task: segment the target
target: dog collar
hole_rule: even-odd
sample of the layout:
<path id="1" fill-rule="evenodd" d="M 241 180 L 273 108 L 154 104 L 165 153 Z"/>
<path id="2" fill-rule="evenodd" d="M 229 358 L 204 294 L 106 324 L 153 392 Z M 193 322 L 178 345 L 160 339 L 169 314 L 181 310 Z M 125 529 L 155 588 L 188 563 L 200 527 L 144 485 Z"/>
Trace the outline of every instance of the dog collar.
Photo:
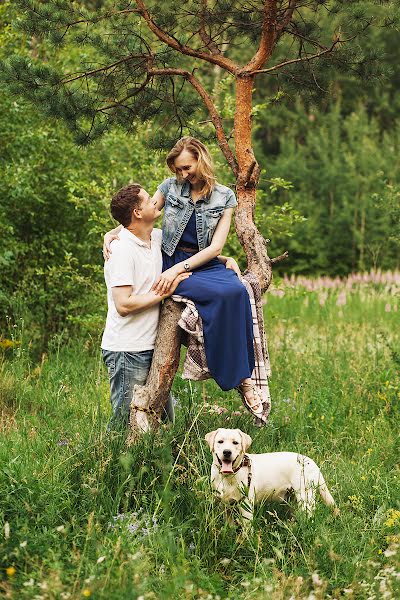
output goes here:
<path id="1" fill-rule="evenodd" d="M 233 469 L 233 473 L 235 474 L 243 467 L 249 467 L 248 474 L 248 487 L 250 487 L 251 482 L 252 478 L 251 465 L 251 460 L 249 456 L 248 455 L 244 455 L 241 462 L 240 463 L 237 467 Z M 218 455 L 217 457 L 220 467 L 222 466 L 222 462 L 219 458 Z"/>

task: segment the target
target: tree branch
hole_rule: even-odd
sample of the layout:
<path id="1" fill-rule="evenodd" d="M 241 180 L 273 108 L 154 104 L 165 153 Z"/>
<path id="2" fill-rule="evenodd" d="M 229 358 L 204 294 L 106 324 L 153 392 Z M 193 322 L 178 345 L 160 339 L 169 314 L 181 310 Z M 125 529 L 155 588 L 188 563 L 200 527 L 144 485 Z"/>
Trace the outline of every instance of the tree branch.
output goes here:
<path id="1" fill-rule="evenodd" d="M 237 177 L 238 173 L 238 167 L 237 162 L 227 140 L 223 127 L 222 120 L 211 98 L 205 89 L 192 73 L 183 69 L 175 68 L 167 68 L 153 69 L 154 68 L 148 70 L 149 76 L 161 76 L 174 75 L 183 77 L 189 82 L 202 98 L 209 112 L 211 119 L 216 131 L 217 138 L 220 148 L 229 164 L 234 175 Z"/>
<path id="2" fill-rule="evenodd" d="M 110 105 L 104 106 L 97 109 L 97 112 L 102 112 L 106 110 L 120 106 L 128 99 L 137 95 L 142 91 L 143 91 L 151 79 L 151 75 L 147 74 L 145 81 L 141 84 L 139 88 L 136 89 L 131 93 L 127 95 L 123 98 Z"/>
<path id="3" fill-rule="evenodd" d="M 267 69 L 263 69 L 257 70 L 253 72 L 254 74 L 267 73 L 273 72 L 286 66 L 292 64 L 309 61 L 320 57 L 333 51 L 336 45 L 342 41 L 337 39 L 333 43 L 330 47 L 320 52 L 313 55 L 289 60 L 274 66 Z"/>
<path id="4" fill-rule="evenodd" d="M 161 41 L 182 54 L 197 58 L 220 66 L 221 67 L 234 74 L 239 70 L 239 66 L 236 63 L 220 54 L 209 54 L 182 44 L 177 40 L 163 30 L 155 23 L 142 0 L 136 0 L 136 3 L 139 8 L 139 12 L 146 22 L 149 28 L 158 38 Z"/>
<path id="5" fill-rule="evenodd" d="M 85 72 L 80 74 L 76 76 L 62 81 L 63 84 L 69 83 L 76 80 L 80 79 L 102 72 L 109 70 L 114 67 L 134 59 L 147 59 L 146 55 L 141 54 L 139 55 L 132 55 L 123 58 L 109 65 L 90 71 Z"/>
<path id="6" fill-rule="evenodd" d="M 288 251 L 285 251 L 283 254 L 278 256 L 271 259 L 270 259 L 272 264 L 276 264 L 286 259 L 289 255 Z"/>
<path id="7" fill-rule="evenodd" d="M 276 41 L 277 9 L 277 0 L 265 0 L 264 5 L 264 15 L 260 43 L 257 51 L 253 57 L 241 71 L 243 73 L 252 73 L 257 71 L 271 55 Z"/>
<path id="8" fill-rule="evenodd" d="M 276 30 L 280 32 L 289 24 L 292 18 L 295 9 L 297 4 L 297 0 L 290 0 L 288 8 L 285 11 L 283 17 L 279 21 L 276 26 Z"/>
<path id="9" fill-rule="evenodd" d="M 200 27 L 199 34 L 205 46 L 209 49 L 211 54 L 216 55 L 222 55 L 221 51 L 206 31 L 205 26 L 205 15 L 207 8 L 208 0 L 201 0 L 202 9 L 200 16 Z"/>

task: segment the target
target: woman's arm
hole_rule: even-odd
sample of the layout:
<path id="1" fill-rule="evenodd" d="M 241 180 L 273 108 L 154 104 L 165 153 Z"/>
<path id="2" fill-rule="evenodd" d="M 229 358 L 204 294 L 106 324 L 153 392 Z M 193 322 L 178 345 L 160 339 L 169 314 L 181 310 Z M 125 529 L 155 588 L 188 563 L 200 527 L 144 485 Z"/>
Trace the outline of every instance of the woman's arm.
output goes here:
<path id="1" fill-rule="evenodd" d="M 225 210 L 217 226 L 210 245 L 189 258 L 185 263 L 188 263 L 191 271 L 215 258 L 221 254 L 224 245 L 229 232 L 233 211 L 233 207 Z M 153 289 L 156 293 L 166 293 L 176 276 L 185 272 L 182 262 L 163 272 L 157 282 L 154 284 Z"/>
<path id="2" fill-rule="evenodd" d="M 153 196 L 152 199 L 157 201 L 157 209 L 160 210 L 164 207 L 165 202 L 165 198 L 162 192 L 158 189 L 157 190 Z"/>

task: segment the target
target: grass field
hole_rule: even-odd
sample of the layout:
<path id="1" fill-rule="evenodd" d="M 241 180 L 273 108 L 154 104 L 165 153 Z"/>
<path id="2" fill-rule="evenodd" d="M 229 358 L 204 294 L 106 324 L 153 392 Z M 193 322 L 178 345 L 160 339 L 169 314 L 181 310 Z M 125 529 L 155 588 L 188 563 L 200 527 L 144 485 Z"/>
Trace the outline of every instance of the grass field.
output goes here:
<path id="1" fill-rule="evenodd" d="M 31 362 L 27 333 L 21 332 L 21 323 L 14 330 L 23 343 L 5 350 L 0 372 L 0 447 L 1 591 L 6 598 L 53 599 L 208 599 L 389 598 L 399 597 L 400 499 L 399 489 L 400 323 L 399 283 L 371 282 L 288 285 L 268 294 L 265 313 L 273 373 L 271 381 L 272 407 L 270 423 L 264 430 L 254 429 L 235 392 L 224 394 L 212 383 L 190 383 L 177 377 L 173 388 L 178 399 L 176 423 L 148 436 L 128 451 L 120 437 L 104 435 L 109 414 L 107 374 L 95 349 L 57 339 L 39 364 Z M 223 509 L 213 498 L 209 484 L 211 457 L 203 435 L 218 426 L 239 427 L 253 437 L 252 452 L 291 450 L 308 454 L 319 464 L 342 513 L 337 518 L 319 501 L 314 520 L 308 521 L 295 507 L 265 504 L 256 511 L 254 533 L 248 540 L 227 523 Z"/>

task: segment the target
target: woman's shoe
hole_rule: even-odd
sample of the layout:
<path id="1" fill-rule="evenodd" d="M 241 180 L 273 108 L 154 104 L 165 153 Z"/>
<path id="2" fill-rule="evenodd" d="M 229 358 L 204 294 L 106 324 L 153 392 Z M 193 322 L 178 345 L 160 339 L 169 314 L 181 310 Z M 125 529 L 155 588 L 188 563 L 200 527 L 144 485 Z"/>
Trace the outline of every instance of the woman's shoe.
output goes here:
<path id="1" fill-rule="evenodd" d="M 255 417 L 264 421 L 265 419 L 264 411 L 263 400 L 260 390 L 251 382 L 243 382 L 236 388 L 240 395 L 243 403 L 247 410 Z M 250 399 L 247 394 L 251 391 L 252 392 L 253 404 L 250 403 Z"/>

